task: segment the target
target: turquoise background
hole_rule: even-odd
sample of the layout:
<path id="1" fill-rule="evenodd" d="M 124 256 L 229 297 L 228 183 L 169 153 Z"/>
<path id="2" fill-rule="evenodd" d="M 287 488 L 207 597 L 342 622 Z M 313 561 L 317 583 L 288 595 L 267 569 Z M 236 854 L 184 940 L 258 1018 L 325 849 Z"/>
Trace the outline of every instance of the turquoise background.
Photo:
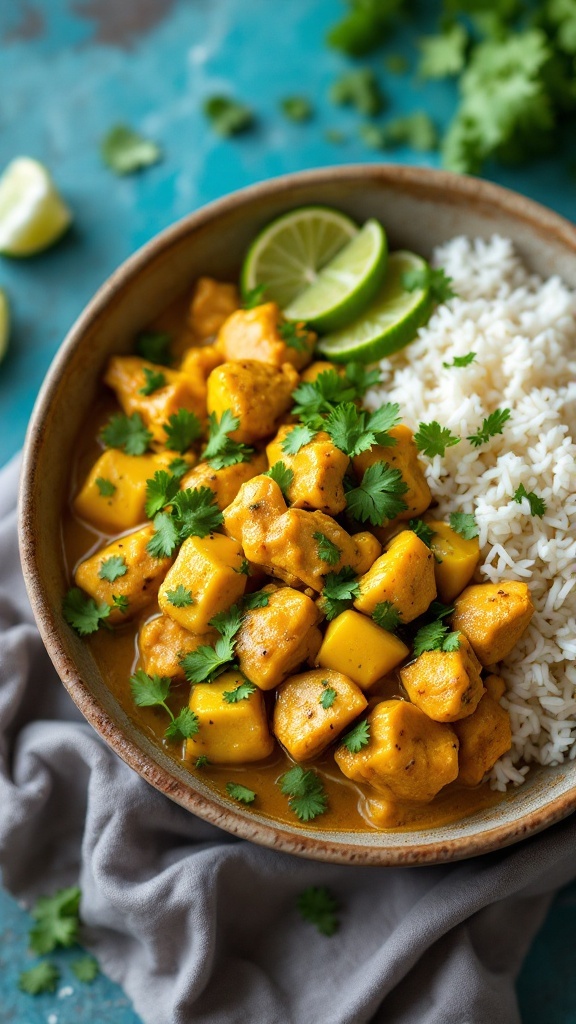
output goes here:
<path id="1" fill-rule="evenodd" d="M 326 96 L 330 84 L 349 65 L 322 44 L 327 28 L 344 9 L 339 0 L 128 0 L 13 0 L 0 6 L 0 169 L 16 155 L 34 156 L 47 164 L 75 215 L 73 230 L 48 253 L 25 261 L 0 260 L 0 286 L 8 291 L 14 320 L 8 356 L 0 368 L 0 466 L 20 447 L 37 390 L 61 341 L 91 295 L 120 262 L 165 226 L 211 199 L 259 180 L 304 168 L 363 161 L 380 162 L 383 155 L 366 148 L 358 133 L 359 118 L 352 111 L 333 107 Z M 74 984 L 74 997 L 42 996 L 35 1000 L 17 992 L 14 980 L 26 966 L 26 915 L 7 895 L 0 892 L 0 1020 L 36 1024 L 56 1012 L 59 1024 L 84 1020 L 130 1024 L 136 1020 L 123 993 L 102 977 L 88 990 L 66 976 L 61 985 Z M 574 885 L 560 896 L 526 963 L 519 985 L 524 1024 L 576 1024 L 576 983 L 572 955 L 576 925 L 576 889 Z M 425 107 L 439 126 L 449 120 L 456 98 L 452 83 L 419 83 L 414 73 L 413 27 L 406 26 L 390 41 L 387 52 L 404 53 L 411 63 L 407 75 L 387 75 L 380 52 L 369 63 L 379 72 L 393 116 Z M 576 188 L 564 161 L 548 158 L 523 169 L 488 168 L 487 176 L 549 205 L 576 220 Z M 164 161 L 138 175 L 119 179 L 100 163 L 99 140 L 117 122 L 126 122 L 163 146 Z M 227 92 L 254 107 L 259 117 L 256 129 L 227 142 L 211 132 L 201 113 L 202 97 Z M 277 111 L 280 98 L 304 92 L 314 103 L 316 114 L 310 123 L 295 126 Z M 387 160 L 436 166 L 437 156 L 398 149 L 386 155 Z M 328 142 L 323 133 L 336 128 L 346 137 L 340 145 Z M 426 15 L 419 22 L 418 31 L 426 31 Z"/>

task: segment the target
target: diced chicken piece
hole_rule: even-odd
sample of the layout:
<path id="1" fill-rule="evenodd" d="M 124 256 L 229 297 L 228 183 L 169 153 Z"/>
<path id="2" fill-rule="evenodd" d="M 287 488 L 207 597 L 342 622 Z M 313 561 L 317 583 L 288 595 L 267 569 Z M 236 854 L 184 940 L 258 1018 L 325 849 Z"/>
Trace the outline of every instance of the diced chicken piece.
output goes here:
<path id="1" fill-rule="evenodd" d="M 524 582 L 502 580 L 500 583 L 472 585 L 465 589 L 455 601 L 455 610 L 452 620 L 452 629 L 462 631 L 470 642 L 481 663 L 486 666 L 492 665 L 504 659 L 512 650 L 527 628 L 534 612 L 534 608 L 528 587 Z"/>
<path id="2" fill-rule="evenodd" d="M 287 338 L 282 335 L 283 327 L 286 323 L 276 302 L 268 302 L 250 309 L 241 309 L 231 315 L 223 324 L 218 335 L 218 342 L 221 346 L 227 360 L 257 360 L 280 367 L 287 362 L 299 370 L 306 366 L 310 361 L 316 338 L 315 334 L 307 330 L 304 324 L 291 324 L 284 328 Z"/>
<path id="3" fill-rule="evenodd" d="M 308 596 L 289 587 L 269 591 L 267 605 L 246 612 L 242 625 L 237 635 L 235 649 L 240 670 L 254 683 L 265 691 L 277 686 L 300 665 L 317 654 L 322 638 L 317 626 L 319 614 L 315 604 Z"/>
<path id="4" fill-rule="evenodd" d="M 194 651 L 201 645 L 212 645 L 218 634 L 213 630 L 201 635 L 192 633 L 185 629 L 168 616 L 161 614 L 143 624 L 140 629 L 138 637 L 138 647 L 143 670 L 150 675 L 154 674 L 184 681 L 185 675 L 180 663 L 182 656 Z"/>
<path id="5" fill-rule="evenodd" d="M 258 475 L 242 485 L 235 499 L 224 511 L 224 529 L 227 535 L 239 542 L 244 549 L 248 559 L 260 565 L 264 564 L 265 544 L 267 533 L 273 522 L 287 511 L 287 506 L 279 486 L 276 482 L 266 475 Z"/>
<path id="6" fill-rule="evenodd" d="M 193 331 L 196 338 L 201 342 L 216 336 L 225 320 L 235 312 L 240 306 L 240 299 L 237 287 L 233 284 L 221 282 L 209 277 L 200 277 L 195 285 L 189 309 L 188 322 Z"/>
<path id="7" fill-rule="evenodd" d="M 472 715 L 485 691 L 480 672 L 480 664 L 464 635 L 460 633 L 460 645 L 456 651 L 444 651 L 438 650 L 426 651 L 409 664 L 400 670 L 401 680 L 411 701 L 433 720 L 441 722 L 452 722 Z"/>
<path id="8" fill-rule="evenodd" d="M 240 427 L 229 435 L 235 440 L 249 444 L 266 437 L 274 432 L 281 417 L 291 407 L 292 393 L 298 382 L 298 374 L 288 362 L 279 368 L 263 362 L 245 360 L 240 362 L 227 362 L 213 370 L 208 379 L 208 411 L 215 414 L 219 420 L 227 409 L 240 421 Z"/>
<path id="9" fill-rule="evenodd" d="M 360 595 L 354 602 L 355 607 L 366 614 L 372 614 L 377 604 L 387 602 L 394 604 L 403 623 L 409 623 L 425 612 L 436 596 L 436 588 L 434 572 L 434 557 L 430 549 L 410 530 L 403 530 L 389 543 L 384 553 L 373 564 L 360 580 Z"/>
<path id="10" fill-rule="evenodd" d="M 382 546 L 378 539 L 370 531 L 362 531 L 351 536 L 360 552 L 360 560 L 357 565 L 356 570 L 359 575 L 365 574 L 381 554 L 382 550 Z"/>
<path id="11" fill-rule="evenodd" d="M 219 509 L 224 509 L 233 501 L 242 485 L 255 476 L 264 473 L 267 468 L 267 461 L 264 453 L 256 453 L 248 461 L 239 463 L 216 470 L 207 462 L 200 462 L 187 474 L 182 479 L 182 488 L 194 488 L 207 487 L 214 492 Z"/>
<path id="12" fill-rule="evenodd" d="M 506 682 L 502 677 L 495 674 L 489 674 L 484 680 L 484 685 L 487 692 L 493 700 L 499 703 L 501 699 L 506 691 Z"/>
<path id="13" fill-rule="evenodd" d="M 412 431 L 404 424 L 399 424 L 389 431 L 390 436 L 396 439 L 396 444 L 388 448 L 376 445 L 352 459 L 355 472 L 360 481 L 367 468 L 377 462 L 386 462 L 391 468 L 399 469 L 408 489 L 401 497 L 408 507 L 395 518 L 399 520 L 408 520 L 422 514 L 431 503 L 431 494 L 413 437 Z"/>
<path id="14" fill-rule="evenodd" d="M 323 431 L 318 432 L 310 443 L 305 445 L 293 456 L 283 451 L 282 443 L 290 432 L 294 429 L 293 425 L 282 425 L 272 443 L 267 444 L 266 453 L 270 467 L 281 461 L 293 472 L 293 479 L 286 493 L 292 507 L 310 510 L 318 510 L 333 516 L 338 515 L 346 506 L 343 479 L 350 461 L 348 456 L 333 444 L 328 434 Z"/>
<path id="15" fill-rule="evenodd" d="M 308 366 L 301 374 L 301 378 L 302 382 L 314 382 L 320 374 L 331 371 L 336 371 L 340 377 L 344 374 L 344 368 L 328 361 L 315 361 Z"/>
<path id="16" fill-rule="evenodd" d="M 435 531 L 431 541 L 431 549 L 435 556 L 435 575 L 438 594 L 442 602 L 449 604 L 458 596 L 471 580 L 479 560 L 479 542 L 477 537 L 467 540 L 451 528 L 448 523 L 429 519 L 426 524 Z"/>
<path id="17" fill-rule="evenodd" d="M 368 703 L 360 688 L 345 675 L 337 671 L 318 669 L 293 676 L 283 683 L 279 689 L 274 709 L 273 730 L 277 738 L 295 761 L 306 761 L 319 755 L 366 707 Z"/>
<path id="18" fill-rule="evenodd" d="M 111 623 L 121 622 L 131 617 L 155 599 L 161 582 L 172 563 L 172 558 L 155 558 L 147 552 L 147 545 L 154 533 L 152 526 L 147 526 L 131 534 L 124 536 L 103 548 L 80 564 L 75 573 L 75 583 L 99 603 L 104 602 L 113 607 L 107 621 Z M 114 605 L 113 596 L 126 598 L 129 602 L 124 612 Z M 108 559 L 115 559 L 111 564 Z"/>
<path id="19" fill-rule="evenodd" d="M 337 748 L 335 755 L 336 762 L 344 774 L 355 781 L 367 784 L 394 801 L 430 802 L 444 786 L 455 780 L 458 774 L 458 739 L 452 727 L 432 721 L 414 705 L 400 700 L 389 700 L 378 703 L 368 718 L 370 736 L 368 744 L 354 755 L 343 744 Z"/>
<path id="20" fill-rule="evenodd" d="M 224 362 L 224 357 L 221 349 L 217 344 L 191 347 L 184 352 L 179 372 L 190 379 L 198 393 L 207 394 L 207 381 L 210 374 L 215 368 Z"/>
<path id="21" fill-rule="evenodd" d="M 458 781 L 465 785 L 472 786 L 478 785 L 487 771 L 491 769 L 497 760 L 511 748 L 512 740 L 510 717 L 507 711 L 487 693 L 481 700 L 473 715 L 456 723 L 454 728 L 460 742 L 459 757 L 459 770 Z"/>
<path id="22" fill-rule="evenodd" d="M 379 679 L 386 675 L 408 656 L 409 648 L 393 634 L 381 628 L 371 619 L 350 609 L 337 616 L 329 624 L 315 662 L 324 668 L 342 671 L 363 689 L 367 689 Z"/>
<path id="23" fill-rule="evenodd" d="M 210 620 L 218 613 L 227 609 L 243 595 L 247 578 L 240 570 L 243 560 L 242 550 L 237 542 L 219 534 L 212 534 L 202 538 L 193 535 L 183 542 L 174 564 L 167 574 L 158 594 L 158 603 L 163 612 L 191 632 L 202 633 L 208 629 Z M 181 585 L 190 596 L 190 603 L 173 603 L 172 595 Z"/>
<path id="24" fill-rule="evenodd" d="M 188 707 L 198 716 L 199 730 L 195 736 L 187 740 L 186 757 L 193 761 L 204 754 L 211 763 L 238 764 L 262 760 L 270 755 L 274 746 L 274 741 L 269 729 L 263 695 L 258 688 L 245 698 L 230 702 L 224 697 L 246 681 L 240 672 L 227 671 L 211 683 L 203 683 L 193 686 Z"/>
<path id="25" fill-rule="evenodd" d="M 179 372 L 154 364 L 135 356 L 113 356 L 109 361 L 104 378 L 105 383 L 113 389 L 120 404 L 127 416 L 137 412 L 153 435 L 154 441 L 163 444 L 167 441 L 164 427 L 170 416 L 182 409 L 194 413 L 199 419 L 204 420 L 206 416 L 206 392 L 198 388 L 190 378 Z M 142 393 L 147 387 L 147 380 L 144 369 L 156 374 L 161 373 L 165 383 L 150 394 Z"/>

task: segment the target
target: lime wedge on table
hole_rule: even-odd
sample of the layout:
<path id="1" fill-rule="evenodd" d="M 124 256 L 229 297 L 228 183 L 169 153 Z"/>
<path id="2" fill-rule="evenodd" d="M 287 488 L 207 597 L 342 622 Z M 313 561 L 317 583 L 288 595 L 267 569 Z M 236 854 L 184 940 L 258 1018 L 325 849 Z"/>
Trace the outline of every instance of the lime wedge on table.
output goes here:
<path id="1" fill-rule="evenodd" d="M 1 362 L 7 350 L 9 333 L 10 319 L 8 301 L 4 291 L 0 288 L 0 362 Z"/>
<path id="2" fill-rule="evenodd" d="M 0 179 L 0 253 L 10 256 L 24 257 L 40 252 L 55 242 L 70 224 L 72 217 L 68 208 L 60 197 L 49 173 L 43 165 L 32 159 L 22 157 L 14 160 L 9 164 Z"/>
<path id="3" fill-rule="evenodd" d="M 354 360 L 367 363 L 380 359 L 404 347 L 415 337 L 417 330 L 427 319 L 431 308 L 429 286 L 408 291 L 402 283 L 403 275 L 409 271 L 422 270 L 424 280 L 427 267 L 426 261 L 411 252 L 399 251 L 389 255 L 386 277 L 382 289 L 362 314 L 344 328 L 323 337 L 318 344 L 319 350 L 330 359 L 339 362 Z"/>
<path id="4" fill-rule="evenodd" d="M 369 220 L 364 226 L 317 275 L 316 281 L 298 295 L 284 310 L 285 316 L 292 320 L 303 320 L 321 332 L 336 330 L 356 317 L 367 305 L 380 289 L 385 277 L 387 258 L 387 242 L 384 230 L 376 220 Z"/>
<path id="5" fill-rule="evenodd" d="M 245 295 L 259 285 L 266 285 L 266 298 L 273 299 L 283 308 L 287 306 L 305 289 L 316 281 L 319 272 L 358 232 L 358 226 L 345 215 L 328 207 L 318 206 L 309 206 L 299 208 L 281 216 L 268 225 L 256 238 L 248 250 L 241 273 L 241 290 Z"/>

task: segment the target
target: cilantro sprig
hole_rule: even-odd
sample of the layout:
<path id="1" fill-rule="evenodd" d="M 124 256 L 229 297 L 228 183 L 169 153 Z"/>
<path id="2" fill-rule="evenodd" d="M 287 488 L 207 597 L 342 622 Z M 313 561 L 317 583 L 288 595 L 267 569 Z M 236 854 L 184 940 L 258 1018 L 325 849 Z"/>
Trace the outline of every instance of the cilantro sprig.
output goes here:
<path id="1" fill-rule="evenodd" d="M 475 516 L 473 513 L 452 512 L 449 517 L 449 524 L 452 529 L 466 540 L 470 540 L 478 536 L 479 531 Z"/>
<path id="2" fill-rule="evenodd" d="M 166 386 L 166 377 L 163 372 L 157 371 L 148 367 L 144 367 L 143 370 L 144 385 L 139 389 L 139 393 L 144 396 L 149 396 L 153 394 L 158 390 Z"/>
<path id="3" fill-rule="evenodd" d="M 477 432 L 466 437 L 475 448 L 488 442 L 492 437 L 503 433 L 504 426 L 511 416 L 511 410 L 507 408 L 494 410 L 488 417 L 484 418 L 482 425 Z"/>
<path id="4" fill-rule="evenodd" d="M 107 448 L 117 448 L 122 450 L 127 454 L 136 456 L 142 455 L 147 451 L 152 440 L 152 434 L 146 427 L 139 412 L 135 412 L 130 416 L 120 413 L 113 414 L 100 433 L 100 439 Z"/>
<path id="5" fill-rule="evenodd" d="M 156 674 L 152 675 L 147 674 L 143 669 L 139 669 L 130 677 L 130 687 L 133 698 L 136 704 L 141 707 L 162 707 L 169 716 L 170 722 L 164 734 L 168 738 L 191 738 L 199 732 L 199 721 L 197 716 L 190 708 L 185 707 L 175 716 L 167 703 L 170 692 L 172 680 L 168 677 L 162 677 Z"/>
<path id="6" fill-rule="evenodd" d="M 432 299 L 438 304 L 446 302 L 455 297 L 456 293 L 453 288 L 451 279 L 442 268 L 433 268 L 427 264 L 425 268 L 413 269 L 405 272 L 402 276 L 402 285 L 409 291 L 428 288 Z"/>
<path id="7" fill-rule="evenodd" d="M 234 605 L 225 612 L 221 613 L 213 618 L 209 623 L 221 634 L 214 646 L 202 645 L 182 657 L 180 663 L 185 673 L 186 679 L 191 683 L 210 682 L 232 665 L 234 660 L 234 639 L 242 624 L 243 616 L 238 605 Z"/>
<path id="8" fill-rule="evenodd" d="M 392 602 L 384 601 L 376 605 L 372 614 L 373 621 L 382 628 L 389 632 L 394 632 L 400 625 L 402 620 L 399 612 L 396 606 Z"/>
<path id="9" fill-rule="evenodd" d="M 338 909 L 337 901 L 326 887 L 310 886 L 299 894 L 297 901 L 297 908 L 302 918 L 307 922 L 315 926 L 320 934 L 330 937 L 338 930 L 339 924 L 337 913 Z"/>
<path id="10" fill-rule="evenodd" d="M 434 532 L 430 526 L 421 519 L 411 519 L 408 524 L 408 528 L 415 533 L 418 538 L 427 546 L 430 547 Z"/>
<path id="11" fill-rule="evenodd" d="M 361 721 L 342 738 L 342 745 L 347 748 L 350 753 L 356 753 L 360 752 L 362 748 L 368 744 L 370 739 L 370 724 L 367 719 Z"/>
<path id="12" fill-rule="evenodd" d="M 292 394 L 296 404 L 291 412 L 304 422 L 320 430 L 323 426 L 322 416 L 330 413 L 339 403 L 352 402 L 363 397 L 367 390 L 380 382 L 380 374 L 378 370 L 368 370 L 360 363 L 349 363 L 344 367 L 344 372 L 340 373 L 333 369 L 324 371 L 317 376 L 314 381 L 302 381 Z"/>
<path id="13" fill-rule="evenodd" d="M 173 362 L 170 352 L 171 337 L 168 333 L 156 331 L 152 332 L 143 332 L 136 338 L 136 350 L 139 355 L 146 360 L 158 365 L 169 366 Z"/>
<path id="14" fill-rule="evenodd" d="M 226 790 L 229 796 L 242 803 L 249 805 L 255 801 L 256 797 L 256 793 L 247 787 L 235 782 L 228 782 L 226 785 Z"/>
<path id="15" fill-rule="evenodd" d="M 187 452 L 195 441 L 199 439 L 202 434 L 202 424 L 194 413 L 181 407 L 176 413 L 171 414 L 163 428 L 166 435 L 166 447 L 182 455 Z"/>
<path id="16" fill-rule="evenodd" d="M 312 820 L 326 811 L 328 804 L 327 797 L 321 779 L 313 769 L 305 769 L 298 765 L 290 769 L 282 775 L 279 781 L 281 792 L 288 797 L 288 805 L 300 821 L 307 822 Z"/>
<path id="17" fill-rule="evenodd" d="M 324 429 L 329 435 L 334 445 L 350 457 L 356 456 L 376 444 L 380 446 L 394 446 L 397 440 L 389 434 L 390 430 L 400 422 L 399 407 L 396 403 L 386 403 L 373 413 L 363 410 L 359 410 L 353 402 L 343 402 L 331 410 L 324 422 Z"/>
<path id="18" fill-rule="evenodd" d="M 206 487 L 182 489 L 173 495 L 171 486 L 163 492 L 170 506 L 170 511 L 158 511 L 153 518 L 154 533 L 147 545 L 147 552 L 156 558 L 170 557 L 178 546 L 186 539 L 191 536 L 205 537 L 221 526 L 223 522 L 223 515 L 217 504 L 214 492 Z M 159 482 L 150 498 L 150 508 L 155 507 L 161 499 L 162 481 Z M 163 472 L 155 474 L 155 479 Z"/>
<path id="19" fill-rule="evenodd" d="M 414 435 L 414 441 L 418 449 L 425 455 L 432 458 L 436 455 L 445 456 L 446 449 L 459 443 L 461 439 L 457 436 L 452 434 L 449 428 L 443 427 L 436 421 L 432 421 L 429 423 L 420 423 L 417 431 Z"/>
<path id="20" fill-rule="evenodd" d="M 128 567 L 123 556 L 111 556 L 102 561 L 98 573 L 99 578 L 108 582 L 113 582 L 117 579 L 125 575 L 128 571 Z"/>
<path id="21" fill-rule="evenodd" d="M 245 680 L 232 690 L 223 692 L 223 701 L 226 703 L 233 704 L 249 698 L 251 694 L 255 692 L 257 688 L 253 683 L 248 680 Z"/>
<path id="22" fill-rule="evenodd" d="M 450 631 L 450 627 L 442 621 L 438 619 L 421 627 L 417 632 L 414 638 L 413 653 L 415 657 L 419 657 L 423 652 L 432 651 L 452 652 L 458 650 L 460 643 L 460 633 L 457 631 Z"/>
<path id="23" fill-rule="evenodd" d="M 341 551 L 326 535 L 321 532 L 314 532 L 313 537 L 317 544 L 318 557 L 329 566 L 334 566 L 340 561 L 341 555 Z"/>
<path id="24" fill-rule="evenodd" d="M 402 477 L 400 470 L 393 468 L 386 462 L 378 461 L 367 467 L 359 485 L 348 490 L 346 494 L 347 510 L 352 517 L 361 522 L 369 521 L 373 525 L 381 526 L 407 509 L 406 503 L 401 496 L 408 491 L 408 486 Z"/>
<path id="25" fill-rule="evenodd" d="M 527 492 L 524 484 L 520 484 L 513 495 L 513 501 L 521 504 L 523 500 L 527 498 L 531 515 L 541 518 L 545 514 L 547 507 L 546 502 L 533 491 Z"/>
<path id="26" fill-rule="evenodd" d="M 280 488 L 285 499 L 287 498 L 287 493 L 293 483 L 294 477 L 294 471 L 290 468 L 282 461 L 278 461 L 272 465 L 264 475 L 268 476 L 276 482 Z"/>
<path id="27" fill-rule="evenodd" d="M 300 322 L 286 320 L 278 325 L 278 333 L 284 341 L 286 345 L 298 352 L 304 353 L 308 351 L 308 333 L 303 324 Z"/>
<path id="28" fill-rule="evenodd" d="M 67 592 L 63 602 L 63 614 L 66 621 L 80 636 L 84 637 L 96 632 L 109 616 L 112 609 L 110 605 L 104 602 L 97 603 L 91 598 L 84 594 L 80 588 L 74 587 Z"/>
<path id="29" fill-rule="evenodd" d="M 297 455 L 301 448 L 310 443 L 316 435 L 316 431 L 305 425 L 297 425 L 285 436 L 281 443 L 281 447 L 284 453 L 288 455 Z"/>
<path id="30" fill-rule="evenodd" d="M 349 608 L 360 593 L 360 585 L 355 572 L 350 566 L 344 566 L 339 572 L 326 574 L 320 603 L 328 621 L 330 621 Z"/>
<path id="31" fill-rule="evenodd" d="M 451 362 L 443 362 L 442 365 L 445 369 L 451 368 L 462 368 L 468 366 L 475 361 L 477 353 L 472 351 L 463 356 L 455 356 Z"/>
<path id="32" fill-rule="evenodd" d="M 18 981 L 18 988 L 27 994 L 34 996 L 46 993 L 54 993 L 61 975 L 58 967 L 49 961 L 41 961 L 26 971 L 20 973 Z"/>
<path id="33" fill-rule="evenodd" d="M 79 908 L 81 892 L 77 885 L 58 890 L 53 896 L 45 896 L 38 899 L 30 912 L 35 922 L 30 932 L 29 939 L 29 946 L 31 951 L 39 955 L 45 955 L 50 953 L 58 947 L 67 948 L 73 945 L 78 939 L 79 927 Z"/>
<path id="34" fill-rule="evenodd" d="M 218 470 L 244 462 L 248 461 L 254 453 L 253 449 L 240 442 L 233 440 L 229 435 L 237 429 L 240 423 L 239 417 L 234 416 L 230 410 L 225 410 L 219 421 L 215 413 L 211 413 L 209 417 L 209 438 L 203 453 L 203 457 L 214 469 Z"/>
<path id="35" fill-rule="evenodd" d="M 111 497 L 115 494 L 117 487 L 113 482 L 106 478 L 101 477 L 97 477 L 95 481 L 96 486 L 101 497 Z"/>

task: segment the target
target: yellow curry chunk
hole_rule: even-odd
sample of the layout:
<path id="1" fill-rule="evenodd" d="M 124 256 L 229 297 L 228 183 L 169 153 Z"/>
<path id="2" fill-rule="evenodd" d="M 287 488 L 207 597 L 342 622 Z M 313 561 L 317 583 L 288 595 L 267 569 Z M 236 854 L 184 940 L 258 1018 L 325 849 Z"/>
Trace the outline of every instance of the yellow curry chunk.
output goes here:
<path id="1" fill-rule="evenodd" d="M 154 441 L 164 444 L 166 440 L 164 426 L 172 415 L 183 409 L 193 413 L 202 421 L 206 416 L 206 401 L 205 390 L 197 386 L 191 378 L 177 371 L 162 367 L 135 356 L 113 356 L 109 361 L 104 378 L 105 383 L 114 391 L 122 408 L 127 415 L 138 413 L 153 436 Z M 141 393 L 147 386 L 146 370 L 156 375 L 161 373 L 165 383 L 150 394 Z"/>
<path id="2" fill-rule="evenodd" d="M 458 781 L 467 786 L 474 786 L 480 783 L 485 773 L 491 769 L 497 760 L 511 748 L 512 740 L 510 718 L 509 713 L 487 693 L 481 700 L 473 715 L 454 724 L 454 728 L 460 743 Z"/>
<path id="3" fill-rule="evenodd" d="M 155 558 L 145 549 L 154 532 L 152 526 L 146 526 L 136 532 L 123 536 L 80 563 L 75 573 L 75 583 L 90 595 L 97 603 L 104 602 L 113 607 L 107 621 L 111 623 L 121 622 L 131 617 L 155 599 L 160 584 L 172 562 L 171 558 Z M 125 612 L 114 606 L 113 596 L 128 598 L 128 605 Z M 113 580 L 102 578 L 102 573 L 117 576 Z"/>
<path id="4" fill-rule="evenodd" d="M 168 616 L 161 614 L 143 624 L 140 629 L 138 637 L 138 648 L 143 669 L 147 674 L 184 680 L 185 675 L 180 663 L 182 656 L 191 652 L 203 645 L 211 645 L 217 637 L 216 631 L 211 629 L 208 633 L 200 635 L 189 632 Z"/>
<path id="5" fill-rule="evenodd" d="M 224 694 L 230 694 L 246 681 L 240 672 L 227 671 L 211 683 L 201 683 L 193 686 L 188 707 L 198 716 L 199 730 L 195 736 L 187 740 L 186 755 L 188 759 L 193 760 L 204 754 L 211 763 L 239 764 L 261 760 L 269 756 L 273 749 L 274 741 L 269 729 L 263 695 L 257 688 L 245 698 L 236 701 L 228 702 Z"/>
<path id="6" fill-rule="evenodd" d="M 329 624 L 315 662 L 324 668 L 342 671 L 363 689 L 367 689 L 379 679 L 389 673 L 409 655 L 409 648 L 393 634 L 379 627 L 374 621 L 355 611 L 349 609 L 337 616 Z"/>
<path id="7" fill-rule="evenodd" d="M 462 631 L 468 639 L 481 663 L 486 666 L 499 662 L 508 655 L 526 630 L 534 612 L 534 608 L 527 585 L 522 582 L 504 580 L 496 584 L 491 583 L 468 586 L 454 602 L 455 610 L 452 620 L 452 629 Z"/>
<path id="8" fill-rule="evenodd" d="M 502 677 L 495 674 L 489 674 L 484 680 L 484 684 L 487 693 L 494 701 L 499 702 L 506 691 L 506 682 Z"/>
<path id="9" fill-rule="evenodd" d="M 268 604 L 246 612 L 236 639 L 235 651 L 240 670 L 261 689 L 268 690 L 277 686 L 295 669 L 310 658 L 316 655 L 321 643 L 321 634 L 317 626 L 319 614 L 314 602 L 306 595 L 288 586 L 268 591 Z"/>
<path id="10" fill-rule="evenodd" d="M 323 669 L 318 669 L 293 676 L 281 685 L 277 694 L 273 719 L 273 730 L 277 738 L 295 761 L 305 761 L 318 755 L 367 707 L 367 700 L 359 687 L 341 672 Z"/>
<path id="11" fill-rule="evenodd" d="M 267 468 L 267 461 L 264 453 L 256 453 L 248 461 L 239 463 L 216 470 L 207 462 L 200 462 L 187 474 L 182 479 L 181 488 L 194 488 L 207 487 L 214 492 L 218 507 L 223 510 L 234 500 L 242 484 L 254 477 L 265 472 Z"/>
<path id="12" fill-rule="evenodd" d="M 227 609 L 243 595 L 247 577 L 239 571 L 243 560 L 242 550 L 237 542 L 219 534 L 212 534 L 203 538 L 192 536 L 184 541 L 173 565 L 167 574 L 158 594 L 158 602 L 162 611 L 191 632 L 202 633 L 208 629 L 210 619 L 218 613 Z M 179 606 L 172 603 L 170 596 L 180 585 L 190 594 L 192 603 Z"/>
<path id="13" fill-rule="evenodd" d="M 160 469 L 166 469 L 175 453 L 160 453 L 156 455 L 130 456 L 117 449 L 107 449 L 98 458 L 74 501 L 74 510 L 78 516 L 106 533 L 117 533 L 134 527 L 145 520 L 146 482 Z"/>
<path id="14" fill-rule="evenodd" d="M 290 363 L 298 370 L 303 369 L 310 361 L 316 338 L 315 334 L 307 330 L 303 324 L 289 325 L 295 334 L 295 343 L 290 344 L 281 334 L 282 326 L 286 323 L 276 302 L 267 302 L 251 309 L 241 309 L 232 314 L 223 324 L 218 335 L 218 343 L 223 349 L 226 360 L 257 360 L 280 367 L 286 363 Z"/>
<path id="15" fill-rule="evenodd" d="M 343 774 L 355 781 L 367 784 L 394 801 L 430 802 L 439 791 L 458 776 L 458 738 L 450 726 L 431 721 L 419 708 L 403 700 L 387 700 L 377 704 L 368 718 L 370 733 L 369 743 L 357 753 L 352 753 L 342 744 L 335 753 L 335 759 Z"/>
<path id="16" fill-rule="evenodd" d="M 423 653 L 413 661 L 400 670 L 401 680 L 411 701 L 433 720 L 443 722 L 451 722 L 470 716 L 475 710 L 485 690 L 480 673 L 480 665 L 470 645 L 461 633 L 459 649 L 452 651 L 431 650 Z"/>
<path id="17" fill-rule="evenodd" d="M 194 333 L 196 339 L 200 342 L 206 341 L 216 335 L 227 318 L 235 312 L 240 306 L 240 299 L 238 289 L 234 284 L 221 282 L 209 277 L 205 276 L 199 278 L 195 285 L 189 309 L 188 322 Z"/>
<path id="18" fill-rule="evenodd" d="M 183 375 L 190 378 L 198 392 L 207 395 L 207 381 L 210 374 L 215 368 L 224 362 L 224 357 L 221 348 L 215 344 L 198 347 L 191 347 L 184 352 L 181 363 L 179 372 Z"/>
<path id="19" fill-rule="evenodd" d="M 395 446 L 385 447 L 376 445 L 352 459 L 355 472 L 360 481 L 368 467 L 378 462 L 385 462 L 391 467 L 399 470 L 408 489 L 401 497 L 408 507 L 399 514 L 396 520 L 408 520 L 422 514 L 431 503 L 431 494 L 413 437 L 412 431 L 405 424 L 399 424 L 389 431 L 390 436 L 396 440 Z"/>
<path id="20" fill-rule="evenodd" d="M 435 556 L 434 567 L 438 594 L 442 602 L 449 604 L 458 596 L 471 580 L 478 563 L 480 553 L 478 537 L 467 540 L 451 528 L 445 521 L 427 520 L 428 525 L 434 532 L 430 546 Z"/>
<path id="21" fill-rule="evenodd" d="M 360 553 L 359 560 L 356 566 L 356 570 L 359 575 L 364 575 L 382 553 L 382 546 L 379 540 L 370 531 L 362 531 L 351 536 Z"/>
<path id="22" fill-rule="evenodd" d="M 281 461 L 293 472 L 293 480 L 286 492 L 291 505 L 296 508 L 311 510 L 318 510 L 336 517 L 346 506 L 343 479 L 350 461 L 348 456 L 333 444 L 328 434 L 323 431 L 318 432 L 310 442 L 302 447 L 295 455 L 286 454 L 282 448 L 282 443 L 295 426 L 290 424 L 281 426 L 275 438 L 267 445 L 266 452 L 270 467 Z"/>
<path id="23" fill-rule="evenodd" d="M 410 530 L 404 530 L 391 540 L 384 552 L 360 579 L 360 594 L 354 603 L 356 609 L 371 615 L 377 604 L 387 601 L 394 604 L 403 623 L 409 623 L 425 612 L 436 596 L 436 588 L 434 572 L 434 557 L 430 549 Z"/>
<path id="24" fill-rule="evenodd" d="M 288 411 L 292 402 L 292 393 L 298 382 L 298 373 L 288 362 L 279 367 L 254 360 L 245 360 L 241 362 L 227 362 L 213 370 L 208 379 L 208 411 L 215 414 L 220 421 L 224 411 L 229 410 L 240 422 L 238 429 L 229 435 L 232 439 L 249 444 L 266 437 L 274 432 L 281 416 Z"/>
<path id="25" fill-rule="evenodd" d="M 268 529 L 275 520 L 286 512 L 287 506 L 280 488 L 276 482 L 266 475 L 258 475 L 242 485 L 236 497 L 224 511 L 224 529 L 227 535 L 239 542 L 242 546 L 248 559 L 259 565 L 263 561 L 266 537 Z"/>

